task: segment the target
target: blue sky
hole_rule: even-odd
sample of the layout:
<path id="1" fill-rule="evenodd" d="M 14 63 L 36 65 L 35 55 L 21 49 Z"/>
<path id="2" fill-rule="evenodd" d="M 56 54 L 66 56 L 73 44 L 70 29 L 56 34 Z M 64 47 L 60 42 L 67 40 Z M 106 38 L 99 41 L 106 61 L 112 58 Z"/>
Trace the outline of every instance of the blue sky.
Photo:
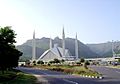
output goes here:
<path id="1" fill-rule="evenodd" d="M 36 38 L 47 37 L 51 37 L 53 38 L 57 36 L 61 37 L 63 25 L 64 25 L 66 37 L 76 38 L 75 37 L 76 32 L 77 32 L 79 40 L 84 43 L 98 43 L 105 42 L 113 40 L 120 40 L 120 0 L 0 0 L 0 25 L 3 26 L 10 25 L 14 29 L 17 34 L 17 39 L 16 37 L 17 43 L 18 45 L 23 43 L 27 40 L 32 38 L 33 32 L 35 28 L 36 34 Z"/>

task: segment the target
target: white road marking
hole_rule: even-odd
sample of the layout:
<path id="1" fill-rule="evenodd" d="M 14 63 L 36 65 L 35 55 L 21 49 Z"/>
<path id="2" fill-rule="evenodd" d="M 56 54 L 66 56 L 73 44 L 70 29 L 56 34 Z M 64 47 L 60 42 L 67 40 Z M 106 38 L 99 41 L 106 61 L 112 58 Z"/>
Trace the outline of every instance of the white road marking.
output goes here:
<path id="1" fill-rule="evenodd" d="M 79 84 L 76 82 L 65 79 L 63 79 L 64 81 L 75 84 Z"/>

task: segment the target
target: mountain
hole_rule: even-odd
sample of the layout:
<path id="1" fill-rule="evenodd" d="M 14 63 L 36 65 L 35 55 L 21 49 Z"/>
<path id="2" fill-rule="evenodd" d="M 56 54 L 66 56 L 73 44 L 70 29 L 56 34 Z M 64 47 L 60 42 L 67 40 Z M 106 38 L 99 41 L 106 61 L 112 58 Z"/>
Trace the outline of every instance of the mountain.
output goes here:
<path id="1" fill-rule="evenodd" d="M 24 58 L 24 60 L 29 59 L 31 59 L 32 55 L 32 39 L 28 40 L 23 44 L 18 46 L 17 45 L 17 49 L 23 52 L 23 56 L 21 57 L 22 61 Z M 46 38 L 44 37 L 40 39 L 36 39 L 36 54 L 37 58 L 41 56 L 43 52 L 47 50 L 48 48 L 49 50 L 49 44 L 50 38 Z M 97 54 L 90 49 L 89 47 L 82 43 L 83 42 L 78 41 L 78 43 L 79 47 L 78 45 L 79 51 L 79 58 L 83 57 L 86 58 L 92 58 L 98 56 L 98 54 Z M 66 49 L 68 49 L 74 57 L 75 55 L 75 39 L 71 38 L 66 38 L 65 41 L 65 45 Z M 52 40 L 53 44 L 54 46 L 54 44 L 58 44 L 59 47 L 62 47 L 62 39 L 61 39 L 58 37 L 57 37 Z"/>
<path id="2" fill-rule="evenodd" d="M 120 53 L 120 41 L 116 41 L 118 42 L 109 42 L 96 44 L 86 44 L 91 50 L 99 55 L 99 57 L 111 57 L 112 55 L 112 43 L 113 45 L 113 49 L 116 54 Z"/>
<path id="3" fill-rule="evenodd" d="M 23 56 L 19 57 L 21 58 L 19 59 L 24 61 L 32 58 L 32 46 L 26 45 L 20 45 L 16 47 L 16 48 L 22 52 L 23 52 Z M 36 47 L 36 53 L 37 59 L 45 50 L 44 49 Z M 40 52 L 39 53 L 39 51 L 40 51 Z"/>

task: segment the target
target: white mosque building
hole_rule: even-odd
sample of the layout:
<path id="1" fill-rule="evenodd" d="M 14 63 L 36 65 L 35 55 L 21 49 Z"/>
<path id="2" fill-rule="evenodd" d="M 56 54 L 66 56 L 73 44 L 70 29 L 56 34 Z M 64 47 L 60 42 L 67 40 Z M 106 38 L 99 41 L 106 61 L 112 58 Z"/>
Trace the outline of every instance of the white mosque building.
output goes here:
<path id="1" fill-rule="evenodd" d="M 57 45 L 59 44 L 54 44 L 54 47 L 52 47 L 52 40 L 50 37 L 50 48 L 43 53 L 37 60 L 36 58 L 36 61 L 40 61 L 41 60 L 45 62 L 48 62 L 52 60 L 57 59 L 62 60 L 62 59 L 66 61 L 74 61 L 78 60 L 78 44 L 77 35 L 76 33 L 75 46 L 75 55 L 77 56 L 72 56 L 69 50 L 67 49 L 65 49 L 65 36 L 64 29 L 63 27 L 62 40 L 62 48 Z M 32 50 L 33 54 L 32 60 L 35 60 L 35 32 L 33 35 L 33 52 Z"/>

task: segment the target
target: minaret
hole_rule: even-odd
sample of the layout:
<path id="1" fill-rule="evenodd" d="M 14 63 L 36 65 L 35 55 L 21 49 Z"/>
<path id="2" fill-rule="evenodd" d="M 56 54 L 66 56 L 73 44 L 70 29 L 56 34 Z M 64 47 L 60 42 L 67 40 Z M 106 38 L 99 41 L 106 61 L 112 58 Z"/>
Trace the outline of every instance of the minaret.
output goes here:
<path id="1" fill-rule="evenodd" d="M 32 61 L 35 61 L 36 59 L 36 51 L 35 38 L 35 29 L 33 33 L 33 34 L 32 47 Z"/>
<path id="2" fill-rule="evenodd" d="M 50 51 L 52 48 L 52 40 L 50 36 L 50 42 L 49 47 L 50 45 Z"/>
<path id="3" fill-rule="evenodd" d="M 114 43 L 112 39 L 112 54 L 114 58 L 115 56 L 114 47 Z"/>
<path id="4" fill-rule="evenodd" d="M 63 57 L 65 57 L 65 35 L 64 30 L 64 26 L 63 26 L 62 39 L 62 43 L 63 53 Z"/>
<path id="5" fill-rule="evenodd" d="M 76 61 L 78 58 L 78 43 L 77 36 L 77 32 L 76 34 L 75 45 L 75 51 Z"/>

